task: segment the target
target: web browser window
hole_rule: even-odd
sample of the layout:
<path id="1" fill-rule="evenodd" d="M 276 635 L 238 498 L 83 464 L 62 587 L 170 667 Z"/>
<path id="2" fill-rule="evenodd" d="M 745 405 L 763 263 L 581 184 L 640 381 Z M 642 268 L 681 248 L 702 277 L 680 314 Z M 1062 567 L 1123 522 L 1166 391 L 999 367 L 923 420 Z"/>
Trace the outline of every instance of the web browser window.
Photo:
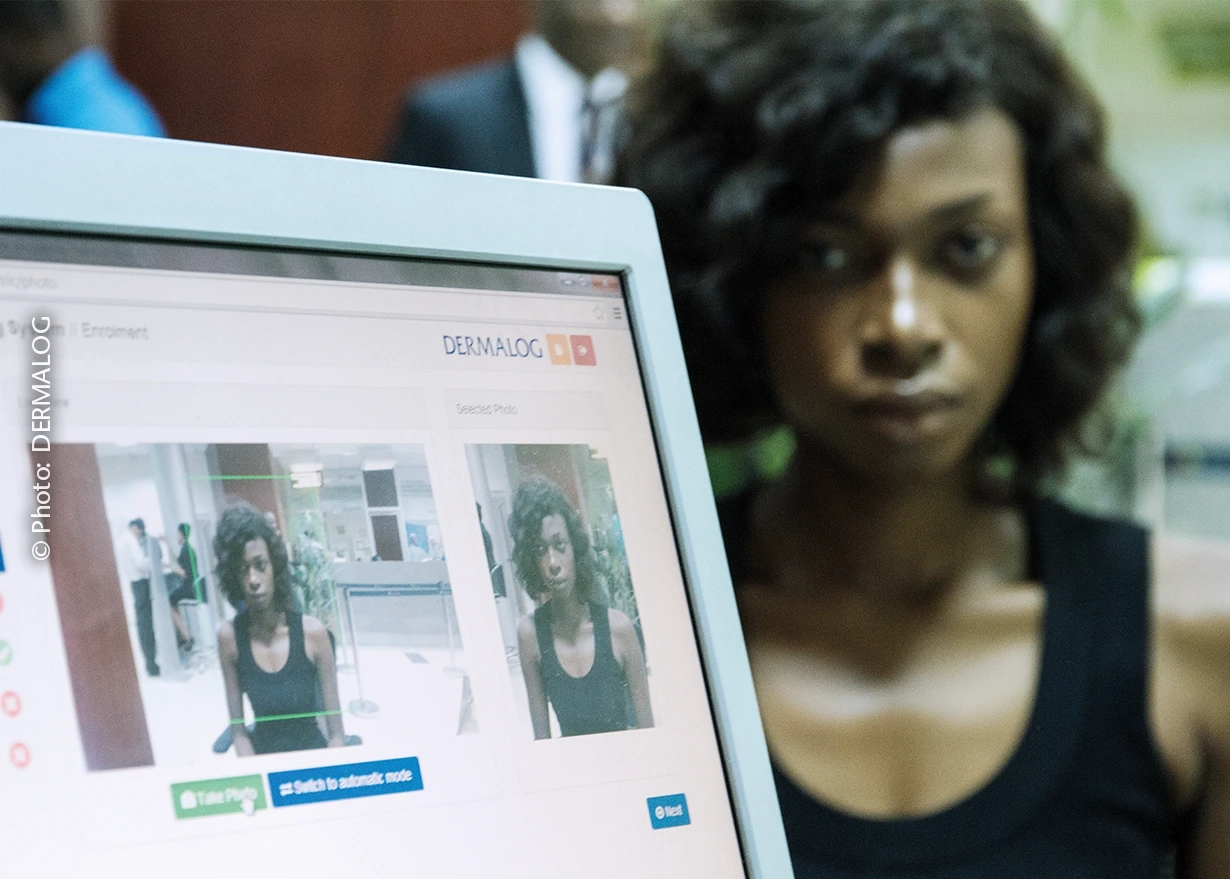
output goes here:
<path id="1" fill-rule="evenodd" d="M 268 875 L 591 876 L 743 876 L 732 812 L 619 275 L 5 231 L 0 234 L 0 329 L 5 457 L 0 539 L 0 823 L 12 848 L 2 856 L 17 876 L 53 866 L 126 876 Z"/>

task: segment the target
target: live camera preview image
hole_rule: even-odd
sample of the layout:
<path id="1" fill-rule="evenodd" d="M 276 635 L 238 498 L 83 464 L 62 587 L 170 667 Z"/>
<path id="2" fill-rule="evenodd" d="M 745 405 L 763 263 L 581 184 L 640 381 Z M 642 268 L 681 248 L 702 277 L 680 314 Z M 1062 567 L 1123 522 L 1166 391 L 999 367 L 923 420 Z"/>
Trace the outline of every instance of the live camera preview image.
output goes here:
<path id="1" fill-rule="evenodd" d="M 53 559 L 53 576 L 87 765 L 93 770 L 138 766 L 191 764 L 253 754 L 370 744 L 397 748 L 414 739 L 452 737 L 478 728 L 424 449 L 418 445 L 166 444 L 57 444 L 53 467 L 75 490 L 62 496 L 59 516 L 75 536 L 70 550 Z"/>

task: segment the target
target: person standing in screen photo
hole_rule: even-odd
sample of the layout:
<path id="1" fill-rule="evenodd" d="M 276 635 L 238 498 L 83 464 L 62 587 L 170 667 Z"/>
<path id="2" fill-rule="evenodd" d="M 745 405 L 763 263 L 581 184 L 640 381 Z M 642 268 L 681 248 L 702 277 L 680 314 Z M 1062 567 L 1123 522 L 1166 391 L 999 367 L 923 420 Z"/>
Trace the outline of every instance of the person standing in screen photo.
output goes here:
<path id="1" fill-rule="evenodd" d="M 170 582 L 169 597 L 172 618 L 175 628 L 180 649 L 190 653 L 196 645 L 184 619 L 183 613 L 179 608 L 180 603 L 186 601 L 204 602 L 204 593 L 200 586 L 200 576 L 198 570 L 196 553 L 190 542 L 191 527 L 189 523 L 181 522 L 177 527 L 177 537 L 180 547 L 169 578 Z"/>
<path id="2" fill-rule="evenodd" d="M 219 626 L 218 643 L 233 741 L 238 756 L 342 746 L 345 742 L 335 661 L 329 632 L 317 618 L 296 612 L 286 546 L 265 517 L 248 503 L 240 503 L 228 508 L 220 518 L 213 544 L 220 586 L 232 605 L 242 609 L 234 619 Z M 247 695 L 256 721 L 251 728 L 244 724 L 243 695 Z M 323 717 L 327 739 L 317 719 Z"/>
<path id="3" fill-rule="evenodd" d="M 117 553 L 125 577 L 130 583 L 134 604 L 134 612 L 139 642 L 147 674 L 151 677 L 160 676 L 160 669 L 156 661 L 156 647 L 151 590 L 151 564 L 148 552 L 148 539 L 143 519 L 138 517 L 128 523 L 126 534 L 121 538 Z"/>
<path id="4" fill-rule="evenodd" d="M 520 485 L 515 496 L 508 525 L 514 542 L 513 560 L 525 590 L 540 605 L 520 621 L 517 634 L 534 738 L 551 738 L 548 704 L 554 710 L 562 736 L 586 735 L 653 726 L 645 661 L 638 634 L 627 614 L 598 602 L 597 574 L 589 539 L 579 515 L 556 484 L 539 476 Z"/>
<path id="5" fill-rule="evenodd" d="M 796 877 L 1002 879 L 1159 877 L 1176 861 L 1178 876 L 1212 879 L 1230 877 L 1230 550 L 1214 544 L 1154 535 L 1132 522 L 1082 513 L 1053 498 L 1064 462 L 1097 439 L 1091 414 L 1132 350 L 1142 324 L 1130 282 L 1138 225 L 1131 197 L 1109 170 L 1102 108 L 1026 5 L 1005 0 L 680 3 L 655 69 L 630 97 L 631 136 L 619 181 L 644 190 L 654 204 L 703 432 L 709 441 L 747 440 L 761 430 L 786 426 L 796 439 L 790 467 L 723 503 L 723 530 Z"/>

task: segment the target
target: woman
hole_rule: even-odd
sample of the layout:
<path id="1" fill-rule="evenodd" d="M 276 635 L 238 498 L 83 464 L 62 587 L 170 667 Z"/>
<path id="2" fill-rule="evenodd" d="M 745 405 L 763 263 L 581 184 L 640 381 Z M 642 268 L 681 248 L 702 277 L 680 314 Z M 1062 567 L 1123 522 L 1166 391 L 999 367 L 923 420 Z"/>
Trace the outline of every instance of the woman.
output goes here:
<path id="1" fill-rule="evenodd" d="M 517 491 L 509 524 L 514 543 L 513 558 L 522 585 L 539 606 L 518 624 L 518 643 L 535 739 L 551 738 L 548 703 L 554 708 L 562 736 L 584 735 L 653 726 L 644 656 L 635 627 L 625 613 L 598 602 L 596 571 L 589 540 L 579 516 L 558 487 L 546 479 L 538 478 L 525 482 Z M 629 718 L 629 698 L 633 717 Z"/>
<path id="2" fill-rule="evenodd" d="M 284 543 L 262 515 L 248 503 L 239 503 L 223 512 L 213 544 L 219 580 L 227 599 L 240 611 L 234 619 L 219 626 L 219 649 L 234 746 L 238 756 L 343 746 L 344 736 L 334 658 L 328 631 L 318 619 L 295 611 L 288 559 Z M 243 697 L 246 693 L 257 722 L 250 728 L 244 724 Z M 322 732 L 317 718 L 323 716 L 327 739 Z"/>
<path id="3" fill-rule="evenodd" d="M 648 192 L 658 217 L 703 428 L 710 440 L 743 437 L 775 423 L 792 427 L 798 447 L 785 477 L 747 492 L 726 511 L 724 530 L 797 877 L 1148 877 L 1176 850 L 1183 876 L 1230 877 L 1230 609 L 1224 584 L 1230 552 L 1153 538 L 1131 524 L 1088 517 L 1041 498 L 1068 452 L 1088 436 L 1087 417 L 1140 331 L 1127 277 L 1137 227 L 1131 201 L 1106 168 L 1101 110 L 1055 46 L 1020 3 L 969 0 L 683 3 L 655 69 L 633 100 L 623 180 Z"/>

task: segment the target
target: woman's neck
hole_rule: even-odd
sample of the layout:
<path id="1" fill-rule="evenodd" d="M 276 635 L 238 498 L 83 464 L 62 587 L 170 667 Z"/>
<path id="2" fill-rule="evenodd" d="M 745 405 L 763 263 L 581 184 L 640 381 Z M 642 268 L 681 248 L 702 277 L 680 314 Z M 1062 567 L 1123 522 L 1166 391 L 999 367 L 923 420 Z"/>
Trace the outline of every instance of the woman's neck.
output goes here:
<path id="1" fill-rule="evenodd" d="M 1017 510 L 980 499 L 972 489 L 971 467 L 963 467 L 934 480 L 874 484 L 834 465 L 826 455 L 801 447 L 788 477 L 768 491 L 763 516 L 758 517 L 756 540 L 761 567 L 767 564 L 785 585 L 849 595 L 891 604 L 911 604 L 939 599 L 960 587 L 1022 578 L 1025 572 L 1025 530 Z"/>
<path id="2" fill-rule="evenodd" d="M 263 610 L 250 608 L 248 629 L 250 634 L 259 640 L 268 642 L 272 639 L 278 628 L 286 623 L 286 615 L 284 611 L 272 606 Z"/>
<path id="3" fill-rule="evenodd" d="M 554 595 L 550 601 L 552 626 L 558 633 L 575 633 L 589 616 L 588 604 L 579 600 L 574 590 L 565 595 Z"/>

